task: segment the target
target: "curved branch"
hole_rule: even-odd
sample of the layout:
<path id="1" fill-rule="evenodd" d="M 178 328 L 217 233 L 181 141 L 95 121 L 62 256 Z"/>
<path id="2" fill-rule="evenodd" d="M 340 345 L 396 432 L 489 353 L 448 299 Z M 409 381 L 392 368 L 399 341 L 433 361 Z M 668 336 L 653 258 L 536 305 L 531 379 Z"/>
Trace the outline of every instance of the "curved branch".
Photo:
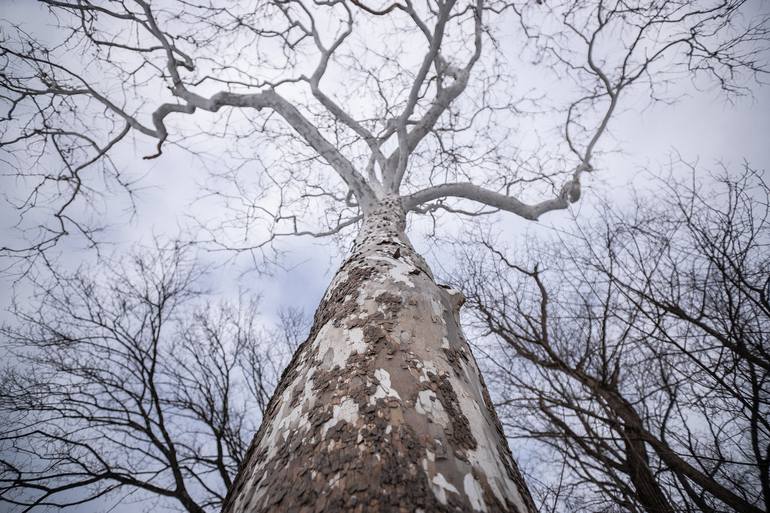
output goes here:
<path id="1" fill-rule="evenodd" d="M 541 215 L 550 211 L 567 209 L 570 204 L 578 201 L 581 193 L 580 188 L 579 174 L 588 169 L 582 165 L 575 173 L 572 179 L 565 183 L 557 196 L 534 204 L 528 204 L 514 197 L 503 194 L 469 183 L 449 183 L 433 186 L 417 192 L 403 198 L 405 211 L 417 211 L 420 205 L 428 202 L 447 197 L 454 197 L 472 200 L 495 208 L 513 213 L 529 220 L 538 220 Z"/>

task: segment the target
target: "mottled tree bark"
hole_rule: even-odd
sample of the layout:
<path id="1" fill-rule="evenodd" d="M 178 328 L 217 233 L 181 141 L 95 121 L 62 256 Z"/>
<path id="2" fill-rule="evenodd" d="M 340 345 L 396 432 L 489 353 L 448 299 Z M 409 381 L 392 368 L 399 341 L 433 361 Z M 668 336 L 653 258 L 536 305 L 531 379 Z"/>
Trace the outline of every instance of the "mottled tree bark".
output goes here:
<path id="1" fill-rule="evenodd" d="M 458 311 L 463 299 L 459 292 L 438 286 L 424 260 L 415 252 L 404 233 L 404 214 L 400 200 L 385 200 L 367 214 L 351 254 L 335 276 L 316 313 L 312 331 L 284 373 L 224 507 L 226 513 L 279 511 L 444 512 L 475 511 L 533 513 L 537 510 L 512 457 L 479 370 L 459 326 Z"/>

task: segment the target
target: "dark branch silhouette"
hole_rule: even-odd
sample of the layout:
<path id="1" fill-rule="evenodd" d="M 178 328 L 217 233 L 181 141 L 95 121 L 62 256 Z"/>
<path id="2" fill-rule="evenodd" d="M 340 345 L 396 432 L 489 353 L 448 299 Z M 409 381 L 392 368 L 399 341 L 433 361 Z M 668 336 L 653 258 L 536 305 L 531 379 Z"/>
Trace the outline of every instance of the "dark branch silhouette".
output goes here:
<path id="1" fill-rule="evenodd" d="M 303 327 L 301 314 L 295 310 L 283 316 L 282 326 L 268 333 L 257 325 L 257 302 L 243 298 L 240 304 L 210 304 L 198 286 L 206 270 L 194 261 L 190 248 L 174 244 L 138 252 L 132 257 L 104 264 L 107 270 L 98 274 L 86 269 L 38 288 L 37 307 L 15 310 L 16 322 L 1 329 L 5 349 L 14 356 L 4 368 L 0 393 L 0 414 L 4 420 L 0 436 L 0 503 L 14 511 L 28 511 L 41 507 L 79 506 L 94 501 L 102 505 L 138 491 L 137 497 L 155 497 L 173 508 L 198 513 L 220 508 L 282 370 Z"/>
<path id="2" fill-rule="evenodd" d="M 487 240 L 489 256 L 485 261 L 471 259 L 464 288 L 479 326 L 502 343 L 504 357 L 492 372 L 494 385 L 502 387 L 503 419 L 516 435 L 544 443 L 569 470 L 556 500 L 563 510 L 593 510 L 609 503 L 628 511 L 718 511 L 765 512 L 770 502 L 770 353 L 767 348 L 770 331 L 770 188 L 761 173 L 747 168 L 742 174 L 723 174 L 713 189 L 659 181 L 656 196 L 638 195 L 635 207 L 625 211 L 611 203 L 603 206 L 601 220 L 561 235 L 558 242 L 537 250 L 528 258 L 541 264 L 522 264 Z"/>

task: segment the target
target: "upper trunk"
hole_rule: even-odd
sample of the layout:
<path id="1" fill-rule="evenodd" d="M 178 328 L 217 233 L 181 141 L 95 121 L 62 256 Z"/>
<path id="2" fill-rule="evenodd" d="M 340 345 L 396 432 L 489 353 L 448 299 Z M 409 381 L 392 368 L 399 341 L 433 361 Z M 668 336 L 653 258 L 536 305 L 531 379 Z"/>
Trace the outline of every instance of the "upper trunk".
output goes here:
<path id="1" fill-rule="evenodd" d="M 337 273 L 318 308 L 309 339 L 299 348 L 283 375 L 224 507 L 225 513 L 275 511 L 409 511 L 476 511 L 534 513 L 536 509 L 512 457 L 479 370 L 459 326 L 458 311 L 463 299 L 459 292 L 437 286 L 426 263 L 414 250 L 404 233 L 404 213 L 399 200 L 387 200 L 367 215 L 350 256 Z"/>

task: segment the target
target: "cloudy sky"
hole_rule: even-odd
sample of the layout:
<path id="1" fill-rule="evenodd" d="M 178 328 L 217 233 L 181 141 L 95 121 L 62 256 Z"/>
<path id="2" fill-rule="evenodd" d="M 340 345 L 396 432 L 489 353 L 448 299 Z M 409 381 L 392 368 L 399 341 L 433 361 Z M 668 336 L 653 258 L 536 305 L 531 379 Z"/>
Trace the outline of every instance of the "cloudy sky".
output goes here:
<path id="1" fill-rule="evenodd" d="M 610 124 L 610 131 L 598 147 L 602 154 L 595 162 L 597 172 L 585 178 L 586 196 L 574 208 L 584 216 L 590 215 L 591 194 L 608 194 L 619 200 L 630 182 L 643 186 L 645 173 L 664 173 L 673 154 L 678 153 L 685 161 L 696 162 L 703 173 L 716 168 L 718 163 L 739 167 L 745 160 L 755 168 L 767 169 L 770 158 L 767 141 L 770 130 L 770 88 L 750 83 L 752 95 L 727 99 L 712 83 L 693 84 L 685 79 L 669 92 L 669 97 L 679 99 L 672 105 L 650 103 L 642 94 L 629 98 Z M 172 146 L 167 147 L 162 158 L 147 161 L 141 158 L 153 145 L 152 140 L 142 136 L 118 148 L 113 157 L 124 174 L 134 182 L 136 211 L 129 210 L 126 194 L 108 192 L 96 201 L 98 219 L 107 229 L 99 236 L 105 252 L 123 253 L 125 248 L 148 243 L 153 238 L 190 237 L 201 219 L 225 219 L 233 214 L 219 203 L 206 200 L 203 188 L 211 185 L 210 170 L 216 171 L 218 144 L 224 154 L 230 141 L 219 139 L 205 145 L 209 155 L 204 159 Z M 233 258 L 232 254 L 215 252 L 206 254 L 205 258 L 225 265 L 216 280 L 225 295 L 243 287 L 261 292 L 265 298 L 265 309 L 268 316 L 279 305 L 293 304 L 312 311 L 341 258 L 344 247 L 322 240 L 304 237 L 280 240 L 276 247 L 283 251 L 282 266 L 291 272 L 272 267 L 270 276 L 253 274 L 255 263 L 247 257 Z M 51 20 L 41 8 L 29 1 L 5 0 L 3 17 L 8 21 L 21 24 L 27 31 L 49 38 Z M 521 89 L 536 88 L 546 95 L 564 94 L 569 88 L 536 66 L 522 70 Z M 69 267 L 94 257 L 94 251 L 83 248 L 85 243 L 74 236 L 65 240 L 55 252 L 59 264 Z M 541 229 L 534 223 L 522 221 L 509 213 L 496 217 L 502 232 L 515 236 Z M 2 240 L 17 244 L 24 242 L 24 235 L 12 228 L 17 218 L 5 202 L 2 207 Z M 431 244 L 421 236 L 428 225 L 415 218 L 412 231 L 413 240 L 430 258 Z M 5 196 L 18 199 L 17 183 L 12 178 L 8 160 L 2 159 Z M 444 216 L 439 234 L 455 233 L 464 229 L 463 219 Z M 569 221 L 570 213 L 554 212 L 544 216 L 538 225 L 559 225 Z M 13 293 L 14 277 L 3 276 L 0 301 L 7 306 Z M 766 2 L 753 2 L 756 17 L 769 10 Z M 513 54 L 519 48 L 512 42 L 508 50 Z M 546 118 L 533 122 L 554 122 Z"/>
<path id="2" fill-rule="evenodd" d="M 744 161 L 761 170 L 770 169 L 770 86 L 752 85 L 753 94 L 728 100 L 715 87 L 701 87 L 685 82 L 672 93 L 679 98 L 674 104 L 651 104 L 642 97 L 636 98 L 611 121 L 609 136 L 602 140 L 599 148 L 603 153 L 595 163 L 596 172 L 585 178 L 585 195 L 572 210 L 585 218 L 591 215 L 591 204 L 599 196 L 608 196 L 621 203 L 631 183 L 643 188 L 650 173 L 665 173 L 673 154 L 678 153 L 686 161 L 697 162 L 700 171 L 716 170 L 720 162 L 728 168 L 741 166 Z M 149 244 L 153 237 L 170 238 L 194 234 L 195 218 L 227 218 L 229 211 L 206 199 L 201 200 L 203 186 L 210 183 L 209 173 L 199 158 L 170 145 L 161 158 L 147 161 L 140 158 L 153 142 L 139 137 L 135 145 L 124 144 L 113 157 L 126 175 L 136 180 L 136 213 L 128 211 L 125 197 L 107 195 L 99 204 L 99 215 L 108 229 L 99 236 L 104 242 L 103 251 L 119 255 L 142 244 Z M 210 286 L 217 296 L 232 298 L 240 289 L 262 294 L 263 313 L 269 321 L 281 307 L 296 306 L 311 314 L 344 254 L 344 247 L 329 241 L 305 237 L 280 240 L 278 247 L 283 251 L 282 266 L 270 268 L 270 274 L 254 272 L 254 263 L 246 256 L 201 249 L 201 258 L 221 265 L 212 274 Z M 508 240 L 545 234 L 548 226 L 565 227 L 572 215 L 566 212 L 547 213 L 538 224 L 517 219 L 511 214 L 499 215 L 497 227 Z M 4 19 L 23 22 L 31 30 L 45 30 L 47 21 L 40 17 L 40 8 L 24 0 L 0 0 Z M 84 247 L 83 241 L 73 238 L 62 243 L 53 254 L 61 266 L 71 269 L 83 263 L 97 261 L 94 251 Z M 452 270 L 452 260 L 442 253 L 438 259 L 433 242 L 423 236 L 428 224 L 414 220 L 411 235 L 415 244 L 435 269 Z M 16 292 L 23 299 L 29 290 L 27 283 L 12 276 L 0 276 L 0 306 L 3 310 L 2 319 L 9 322 L 6 311 Z M 13 227 L 15 217 L 7 205 L 2 205 L 0 212 L 3 241 L 19 242 L 21 236 Z M 533 68 L 524 80 L 543 88 L 560 86 Z M 444 218 L 441 229 L 447 234 L 460 233 L 469 226 L 457 218 Z M 14 180 L 5 177 L 1 183 L 6 196 L 14 196 Z M 215 154 L 219 143 L 225 152 L 226 139 L 207 146 L 209 153 Z M 768 10 L 768 2 L 756 2 L 756 14 Z M 3 159 L 0 163 L 4 176 L 12 171 Z M 207 166 L 217 165 L 210 158 Z"/>

